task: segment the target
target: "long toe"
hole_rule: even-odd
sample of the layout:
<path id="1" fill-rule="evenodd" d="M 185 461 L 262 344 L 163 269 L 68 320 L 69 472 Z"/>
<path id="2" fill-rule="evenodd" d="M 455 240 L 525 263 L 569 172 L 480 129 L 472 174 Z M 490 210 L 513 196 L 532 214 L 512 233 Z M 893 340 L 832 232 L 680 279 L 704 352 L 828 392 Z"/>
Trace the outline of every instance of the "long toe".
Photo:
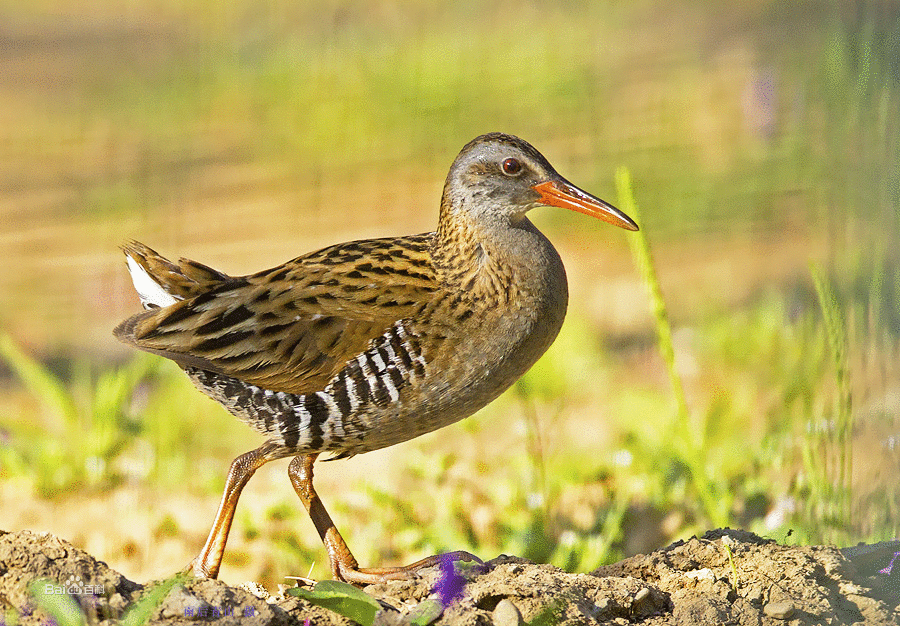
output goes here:
<path id="1" fill-rule="evenodd" d="M 342 563 L 335 563 L 332 570 L 338 573 L 337 578 L 349 583 L 362 585 L 373 584 L 394 580 L 405 580 L 417 577 L 420 571 L 429 568 L 438 566 L 446 560 L 453 561 L 473 562 L 483 565 L 483 561 L 473 554 L 463 551 L 456 551 L 449 553 L 431 556 L 406 566 L 377 568 L 354 568 Z"/>

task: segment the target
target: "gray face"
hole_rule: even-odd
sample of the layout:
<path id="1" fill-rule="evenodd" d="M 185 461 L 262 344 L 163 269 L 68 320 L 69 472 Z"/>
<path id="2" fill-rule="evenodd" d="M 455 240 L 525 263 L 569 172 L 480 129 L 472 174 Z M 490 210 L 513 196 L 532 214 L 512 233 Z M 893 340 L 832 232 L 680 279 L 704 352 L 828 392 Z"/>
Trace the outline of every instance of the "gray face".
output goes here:
<path id="1" fill-rule="evenodd" d="M 539 204 L 540 195 L 533 186 L 560 177 L 545 158 L 526 142 L 506 135 L 493 134 L 480 137 L 465 146 L 454 163 L 448 176 L 445 192 L 453 196 L 451 205 L 460 210 L 465 210 L 475 218 L 493 220 L 499 218 L 515 223 L 529 210 Z"/>

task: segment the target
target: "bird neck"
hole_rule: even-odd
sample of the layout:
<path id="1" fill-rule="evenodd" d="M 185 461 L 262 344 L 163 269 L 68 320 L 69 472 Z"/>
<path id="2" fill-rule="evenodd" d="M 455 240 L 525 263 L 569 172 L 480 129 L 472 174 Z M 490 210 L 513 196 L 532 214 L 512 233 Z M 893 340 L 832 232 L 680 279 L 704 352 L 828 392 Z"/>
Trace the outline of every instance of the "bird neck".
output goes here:
<path id="1" fill-rule="evenodd" d="M 485 265 L 490 262 L 489 252 L 485 248 L 486 243 L 484 229 L 460 212 L 442 211 L 440 222 L 432 244 L 431 254 L 435 269 L 443 282 L 458 285 L 462 287 L 471 286 L 472 280 L 485 269 Z"/>
<path id="2" fill-rule="evenodd" d="M 452 210 L 445 204 L 442 208 L 439 226 L 433 240 L 431 252 L 432 261 L 438 277 L 446 285 L 477 298 L 502 304 L 512 298 L 522 289 L 531 290 L 532 286 L 527 284 L 535 271 L 540 272 L 544 259 L 542 249 L 550 244 L 524 216 L 515 224 L 510 223 L 506 216 L 498 215 L 493 220 L 491 215 L 483 212 L 475 219 L 470 212 L 458 209 Z"/>

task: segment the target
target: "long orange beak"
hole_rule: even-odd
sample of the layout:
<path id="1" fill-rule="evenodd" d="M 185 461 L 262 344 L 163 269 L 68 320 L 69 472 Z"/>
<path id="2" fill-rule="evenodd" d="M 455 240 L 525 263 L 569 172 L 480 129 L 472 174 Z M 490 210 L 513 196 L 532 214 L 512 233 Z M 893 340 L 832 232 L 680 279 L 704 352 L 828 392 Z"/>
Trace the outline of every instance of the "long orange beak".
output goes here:
<path id="1" fill-rule="evenodd" d="M 586 214 L 627 230 L 635 231 L 639 229 L 637 224 L 623 212 L 606 202 L 578 188 L 563 180 L 552 180 L 533 186 L 532 188 L 540 194 L 540 201 L 543 205 L 565 208 Z"/>

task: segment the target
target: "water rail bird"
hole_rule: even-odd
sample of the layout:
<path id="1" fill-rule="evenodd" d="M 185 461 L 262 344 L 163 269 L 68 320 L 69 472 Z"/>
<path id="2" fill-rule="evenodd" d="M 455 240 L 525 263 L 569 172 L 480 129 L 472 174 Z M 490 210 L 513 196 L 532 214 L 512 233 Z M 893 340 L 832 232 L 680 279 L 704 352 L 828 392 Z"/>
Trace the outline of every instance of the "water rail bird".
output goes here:
<path id="1" fill-rule="evenodd" d="M 216 578 L 240 493 L 254 472 L 267 462 L 292 455 L 288 475 L 325 545 L 334 578 L 358 584 L 412 576 L 417 570 L 438 563 L 435 556 L 404 567 L 360 568 L 313 488 L 313 463 L 322 452 L 343 458 L 397 444 L 462 420 L 493 400 L 525 373 L 553 342 L 564 320 L 569 295 L 561 258 L 548 240 L 526 217 L 527 211 L 542 205 L 573 209 L 631 231 L 639 227 L 617 208 L 569 183 L 527 142 L 508 134 L 490 133 L 470 141 L 454 160 L 444 185 L 436 231 L 423 234 L 340 243 L 299 257 L 277 267 L 245 276 L 231 276 L 189 259 L 171 262 L 140 242 L 123 245 L 129 272 L 145 310 L 121 323 L 113 332 L 122 342 L 175 361 L 201 390 L 265 437 L 265 443 L 233 460 L 220 505 L 206 543 L 190 566 L 196 576 Z M 456 551 L 453 559 L 470 560 L 475 556 Z"/>

